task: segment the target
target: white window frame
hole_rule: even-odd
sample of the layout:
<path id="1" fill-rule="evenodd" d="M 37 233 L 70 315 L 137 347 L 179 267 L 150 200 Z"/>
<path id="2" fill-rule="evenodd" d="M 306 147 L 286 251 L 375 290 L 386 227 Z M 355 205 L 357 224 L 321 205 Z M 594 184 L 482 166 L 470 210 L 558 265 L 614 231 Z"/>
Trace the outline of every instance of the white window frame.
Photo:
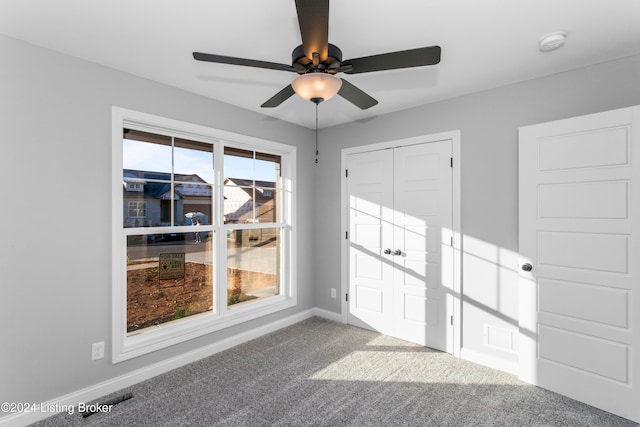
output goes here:
<path id="1" fill-rule="evenodd" d="M 114 364 L 245 322 L 293 307 L 297 305 L 295 207 L 296 147 L 289 145 L 135 111 L 113 106 L 112 111 L 112 362 Z M 150 227 L 128 228 L 123 227 L 122 143 L 124 127 L 211 143 L 214 147 L 214 170 L 215 176 L 214 195 L 214 219 L 212 227 L 214 236 L 214 261 L 215 280 L 214 311 L 190 316 L 154 329 L 147 329 L 137 334 L 127 335 L 126 270 L 126 235 L 168 231 L 167 226 L 156 230 Z M 226 245 L 226 232 L 228 227 L 224 225 L 223 208 L 224 146 L 281 155 L 282 193 L 282 222 L 269 225 L 281 229 L 280 239 L 281 249 L 280 265 L 281 279 L 280 294 L 261 300 L 227 308 Z M 172 232 L 193 232 L 192 226 L 178 227 L 170 227 Z M 245 224 L 242 229 L 264 228 L 266 224 Z"/>

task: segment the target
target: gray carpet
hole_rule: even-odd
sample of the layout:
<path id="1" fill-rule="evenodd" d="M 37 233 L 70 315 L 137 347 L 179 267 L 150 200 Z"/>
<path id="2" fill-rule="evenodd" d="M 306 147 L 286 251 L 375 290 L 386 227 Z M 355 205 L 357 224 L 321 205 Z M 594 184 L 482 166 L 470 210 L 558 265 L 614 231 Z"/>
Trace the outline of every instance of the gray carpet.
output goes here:
<path id="1" fill-rule="evenodd" d="M 101 402 L 131 392 L 134 397 L 117 405 L 108 413 L 95 414 L 84 419 L 79 413 L 57 415 L 35 424 L 39 426 L 634 426 L 638 424 L 545 390 L 520 382 L 515 376 L 457 359 L 449 355 L 376 333 L 318 318 L 313 318 L 138 384 L 97 401 Z"/>

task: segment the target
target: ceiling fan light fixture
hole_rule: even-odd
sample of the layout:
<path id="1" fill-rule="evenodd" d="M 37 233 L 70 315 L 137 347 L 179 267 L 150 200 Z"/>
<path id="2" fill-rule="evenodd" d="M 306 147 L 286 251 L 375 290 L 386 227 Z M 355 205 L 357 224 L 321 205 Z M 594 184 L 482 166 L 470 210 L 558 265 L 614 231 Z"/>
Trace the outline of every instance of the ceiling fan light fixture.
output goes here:
<path id="1" fill-rule="evenodd" d="M 296 94 L 305 100 L 310 101 L 313 99 L 320 99 L 325 101 L 330 99 L 338 93 L 342 85 L 342 80 L 334 75 L 325 73 L 308 73 L 299 76 L 294 79 L 291 84 Z"/>

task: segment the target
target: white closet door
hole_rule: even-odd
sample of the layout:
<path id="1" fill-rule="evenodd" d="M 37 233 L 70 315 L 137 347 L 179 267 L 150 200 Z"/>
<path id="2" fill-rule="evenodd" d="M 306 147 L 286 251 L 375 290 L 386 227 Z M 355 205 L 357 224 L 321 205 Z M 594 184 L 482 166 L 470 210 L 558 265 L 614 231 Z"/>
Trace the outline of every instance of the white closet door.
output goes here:
<path id="1" fill-rule="evenodd" d="M 432 143 L 403 147 L 394 150 L 394 249 L 402 254 L 393 256 L 394 268 L 394 304 L 395 336 L 433 348 L 445 351 L 447 331 L 447 299 L 453 287 L 452 208 L 452 190 L 451 147 L 450 140 Z"/>
<path id="2" fill-rule="evenodd" d="M 349 323 L 375 330 L 444 351 L 447 347 L 447 305 L 450 301 L 453 284 L 452 215 L 452 197 L 451 140 L 348 155 L 347 165 L 349 173 L 347 187 L 349 210 Z"/>
<path id="3" fill-rule="evenodd" d="M 393 154 L 390 149 L 350 155 L 348 160 L 349 250 L 349 323 L 362 327 L 375 330 L 385 334 L 393 335 L 393 317 L 392 300 L 393 268 L 390 256 L 383 253 L 393 245 Z"/>
<path id="4" fill-rule="evenodd" d="M 522 378 L 532 383 L 614 413 L 640 422 L 640 366 L 639 362 L 640 297 L 638 293 L 638 228 L 640 224 L 640 147 L 638 143 L 640 108 L 634 107 L 521 128 L 519 151 L 519 248 L 521 257 L 520 304 L 520 358 Z"/>

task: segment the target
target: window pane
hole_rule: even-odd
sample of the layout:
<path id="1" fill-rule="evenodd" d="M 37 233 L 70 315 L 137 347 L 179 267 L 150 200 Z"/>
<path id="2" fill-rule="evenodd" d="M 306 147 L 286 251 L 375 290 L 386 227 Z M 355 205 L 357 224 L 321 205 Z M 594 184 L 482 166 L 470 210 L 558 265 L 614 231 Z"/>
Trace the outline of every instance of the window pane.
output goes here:
<path id="1" fill-rule="evenodd" d="M 280 177 L 280 156 L 274 159 L 264 160 L 260 160 L 260 156 L 264 156 L 260 153 L 256 153 L 255 169 L 256 173 L 255 179 L 259 181 L 265 181 L 274 183 L 274 187 L 278 181 Z"/>
<path id="2" fill-rule="evenodd" d="M 176 233 L 136 235 L 127 237 L 127 333 L 134 333 L 143 329 L 175 321 L 185 317 L 213 311 L 213 251 L 211 231 L 200 231 L 197 237 L 195 233 Z"/>
<path id="3" fill-rule="evenodd" d="M 136 171 L 159 172 L 170 174 L 171 170 L 171 147 L 169 138 L 169 145 L 132 140 L 123 138 L 123 169 L 131 169 Z M 170 179 L 169 177 L 159 179 Z"/>
<path id="4" fill-rule="evenodd" d="M 225 196 L 224 207 L 225 223 L 259 223 L 280 222 L 279 193 L 281 189 L 281 156 L 226 147 L 225 152 L 225 172 L 226 176 L 224 192 Z"/>
<path id="5" fill-rule="evenodd" d="M 225 174 L 226 178 L 246 180 L 252 182 L 242 183 L 235 183 L 235 185 L 253 185 L 253 181 L 265 181 L 273 183 L 278 183 L 281 173 L 281 156 L 226 147 L 224 160 Z"/>
<path id="6" fill-rule="evenodd" d="M 254 175 L 254 155 L 252 151 L 241 150 L 228 147 L 225 147 L 224 163 L 225 185 L 253 185 Z M 231 179 L 231 183 L 227 181 Z"/>
<path id="7" fill-rule="evenodd" d="M 177 207 L 177 212 L 175 220 L 176 225 L 195 225 L 199 219 L 201 225 L 208 225 L 214 222 L 212 197 L 213 193 L 213 187 L 209 185 L 203 185 L 190 182 L 185 183 L 175 183 L 175 191 L 181 196 L 174 203 Z"/>
<path id="8" fill-rule="evenodd" d="M 263 228 L 265 229 L 235 230 L 229 232 L 227 239 L 227 286 L 228 306 L 234 306 L 248 303 L 280 294 L 280 264 L 279 259 L 280 241 L 279 236 L 280 228 Z"/>
<path id="9" fill-rule="evenodd" d="M 171 218 L 172 194 L 170 181 L 156 181 L 147 177 L 152 176 L 156 177 L 160 174 L 141 171 L 125 170 L 123 184 L 123 225 L 125 228 L 136 227 L 146 227 L 171 226 Z M 183 199 L 176 199 L 173 204 L 175 213 Z"/>
<path id="10" fill-rule="evenodd" d="M 214 182 L 213 155 L 213 145 L 211 144 L 175 138 L 174 145 L 174 173 L 180 175 L 181 179 L 176 176 L 176 180 L 191 180 L 213 184 Z"/>
<path id="11" fill-rule="evenodd" d="M 123 129 L 123 224 L 124 228 L 137 227 L 166 226 L 171 225 L 171 138 L 163 135 L 159 135 L 135 130 Z"/>
<path id="12" fill-rule="evenodd" d="M 255 210 L 256 220 L 255 222 L 260 223 L 281 222 L 279 207 L 278 209 L 280 199 L 281 191 L 270 188 L 256 188 L 256 206 Z"/>
<path id="13" fill-rule="evenodd" d="M 224 213 L 225 223 L 253 223 L 254 215 L 254 199 L 253 195 L 254 189 L 250 187 L 224 186 Z"/>

